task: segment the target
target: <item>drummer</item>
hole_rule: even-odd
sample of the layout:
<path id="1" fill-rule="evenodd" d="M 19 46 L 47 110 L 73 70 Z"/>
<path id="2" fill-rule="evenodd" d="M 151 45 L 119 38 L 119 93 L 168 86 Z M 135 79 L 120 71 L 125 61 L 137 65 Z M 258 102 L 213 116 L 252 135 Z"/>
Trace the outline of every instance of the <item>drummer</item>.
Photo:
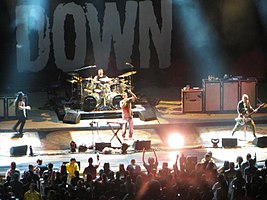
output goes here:
<path id="1" fill-rule="evenodd" d="M 93 81 L 94 85 L 94 92 L 96 92 L 100 94 L 101 95 L 102 95 L 106 94 L 110 92 L 110 82 L 112 79 L 105 75 L 104 76 L 104 71 L 101 67 L 99 70 L 98 68 L 98 74 L 94 77 Z"/>
<path id="2" fill-rule="evenodd" d="M 104 72 L 102 68 L 100 68 L 99 70 L 98 68 L 98 73 L 94 78 L 94 82 L 97 82 L 101 80 L 99 79 L 108 78 L 105 74 L 104 76 Z"/>

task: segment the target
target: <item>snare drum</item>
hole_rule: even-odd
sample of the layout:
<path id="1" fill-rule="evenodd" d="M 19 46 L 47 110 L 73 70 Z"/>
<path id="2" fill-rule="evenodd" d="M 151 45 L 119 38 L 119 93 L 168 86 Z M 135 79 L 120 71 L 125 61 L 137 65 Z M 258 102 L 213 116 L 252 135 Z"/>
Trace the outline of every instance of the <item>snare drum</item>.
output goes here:
<path id="1" fill-rule="evenodd" d="M 86 111 L 92 111 L 98 107 L 100 105 L 101 101 L 100 95 L 97 93 L 93 93 L 89 95 L 84 98 L 83 110 Z"/>
<path id="2" fill-rule="evenodd" d="M 94 93 L 96 93 L 100 94 L 102 90 L 102 84 L 101 86 L 100 81 L 93 81 L 93 85 L 92 83 L 93 86 L 92 86 Z"/>

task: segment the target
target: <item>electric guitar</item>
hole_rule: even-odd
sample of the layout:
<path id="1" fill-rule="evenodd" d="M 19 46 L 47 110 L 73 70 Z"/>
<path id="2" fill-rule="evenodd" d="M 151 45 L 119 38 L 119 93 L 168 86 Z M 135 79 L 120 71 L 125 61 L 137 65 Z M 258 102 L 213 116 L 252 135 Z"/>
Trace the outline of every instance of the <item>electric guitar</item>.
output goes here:
<path id="1" fill-rule="evenodd" d="M 243 117 L 239 117 L 235 118 L 235 121 L 239 123 L 239 124 L 243 126 L 244 125 L 248 122 L 252 120 L 251 119 L 250 117 L 257 112 L 259 112 L 257 111 L 265 105 L 265 103 L 263 103 L 260 105 L 250 113 L 247 114 L 242 116 Z"/>

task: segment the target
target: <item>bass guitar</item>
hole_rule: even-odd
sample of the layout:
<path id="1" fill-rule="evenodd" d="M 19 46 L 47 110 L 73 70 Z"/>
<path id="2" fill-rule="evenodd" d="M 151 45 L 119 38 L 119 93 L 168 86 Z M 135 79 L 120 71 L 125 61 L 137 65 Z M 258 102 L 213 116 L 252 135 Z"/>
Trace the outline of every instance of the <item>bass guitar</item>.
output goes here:
<path id="1" fill-rule="evenodd" d="M 260 105 L 250 113 L 249 113 L 245 115 L 242 116 L 244 117 L 239 117 L 235 118 L 235 121 L 239 123 L 239 124 L 243 126 L 244 125 L 248 122 L 252 120 L 251 119 L 250 117 L 257 112 L 258 112 L 258 110 L 262 108 L 265 104 L 266 103 L 263 103 Z"/>

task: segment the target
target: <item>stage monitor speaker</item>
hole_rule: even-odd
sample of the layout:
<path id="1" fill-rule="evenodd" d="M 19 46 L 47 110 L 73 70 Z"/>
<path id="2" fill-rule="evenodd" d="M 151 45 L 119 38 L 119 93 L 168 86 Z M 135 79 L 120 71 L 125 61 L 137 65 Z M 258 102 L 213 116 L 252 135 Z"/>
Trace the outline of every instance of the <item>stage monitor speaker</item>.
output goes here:
<path id="1" fill-rule="evenodd" d="M 78 124 L 80 122 L 81 118 L 81 114 L 75 111 L 70 111 L 66 113 L 63 119 L 63 123 Z"/>
<path id="2" fill-rule="evenodd" d="M 230 148 L 238 146 L 237 145 L 237 139 L 235 138 L 222 138 L 222 146 L 225 147 L 230 147 Z"/>
<path id="3" fill-rule="evenodd" d="M 236 111 L 238 102 L 239 100 L 239 82 L 237 81 L 228 81 L 226 82 L 222 82 L 222 110 L 225 111 Z"/>
<path id="4" fill-rule="evenodd" d="M 257 85 L 257 81 L 256 79 L 254 80 L 244 80 L 240 81 L 240 96 L 242 97 L 243 94 L 247 94 L 249 97 L 249 101 L 250 99 L 251 106 L 255 108 L 257 104 L 257 94 L 256 92 L 257 88 L 256 90 Z"/>
<path id="5" fill-rule="evenodd" d="M 5 98 L 4 97 L 0 97 L 0 118 L 5 118 L 6 117 L 5 110 Z"/>
<path id="6" fill-rule="evenodd" d="M 103 143 L 95 143 L 95 150 L 101 151 L 106 147 L 110 147 L 111 149 L 111 143 L 107 143 L 101 142 Z"/>
<path id="7" fill-rule="evenodd" d="M 204 80 L 203 84 L 205 95 L 205 101 L 204 105 L 205 107 L 205 111 L 210 112 L 217 112 L 221 110 L 221 82 L 219 81 L 214 81 Z"/>
<path id="8" fill-rule="evenodd" d="M 155 114 L 155 113 L 152 108 L 147 108 L 143 111 L 139 111 L 138 113 L 138 117 L 139 115 L 140 120 L 145 121 L 157 120 L 157 118 Z"/>
<path id="9" fill-rule="evenodd" d="M 183 113 L 190 112 L 202 112 L 203 110 L 203 90 L 182 90 L 182 109 Z"/>
<path id="10" fill-rule="evenodd" d="M 252 141 L 252 144 L 258 147 L 263 148 L 267 147 L 267 136 L 262 137 L 256 138 Z"/>
<path id="11" fill-rule="evenodd" d="M 135 150 L 143 150 L 144 147 L 146 150 L 152 149 L 151 148 L 151 140 L 141 141 L 137 140 L 136 142 L 135 140 L 134 146 Z"/>
<path id="12" fill-rule="evenodd" d="M 27 154 L 27 150 L 28 146 L 27 145 L 24 145 L 20 146 L 15 146 L 10 148 L 10 155 L 13 156 L 23 156 Z"/>

